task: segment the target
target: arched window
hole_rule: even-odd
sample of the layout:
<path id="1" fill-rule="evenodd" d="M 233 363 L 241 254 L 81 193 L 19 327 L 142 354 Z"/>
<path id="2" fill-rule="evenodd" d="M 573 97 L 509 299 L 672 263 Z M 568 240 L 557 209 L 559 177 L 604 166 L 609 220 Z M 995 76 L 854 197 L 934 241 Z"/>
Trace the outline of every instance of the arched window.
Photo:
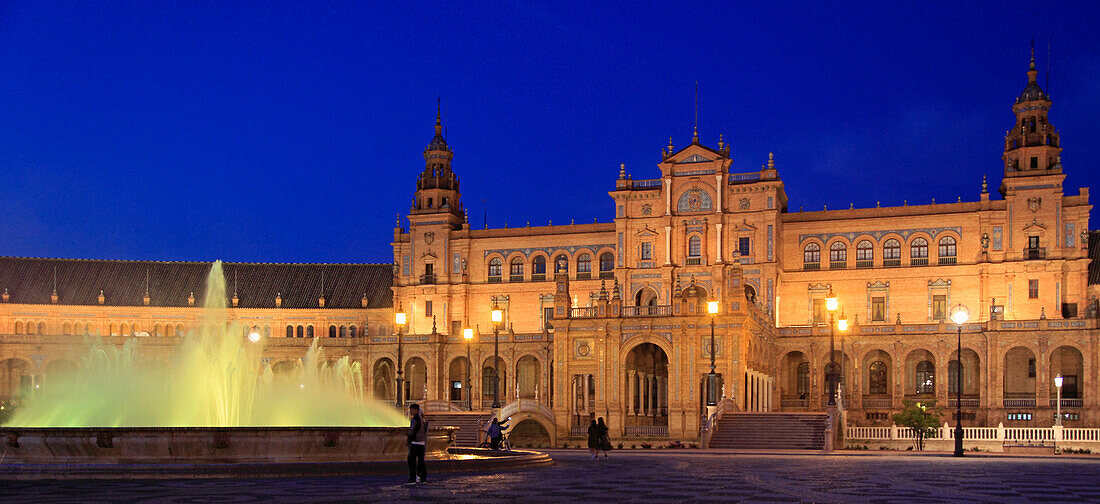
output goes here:
<path id="1" fill-rule="evenodd" d="M 23 322 L 19 321 L 18 320 L 15 324 L 14 334 L 22 334 L 23 332 Z"/>
<path id="2" fill-rule="evenodd" d="M 495 257 L 490 260 L 488 267 L 488 282 L 501 282 L 502 272 L 502 262 L 499 257 Z"/>
<path id="3" fill-rule="evenodd" d="M 568 273 L 569 269 L 568 264 L 569 264 L 568 257 L 563 253 L 555 257 L 554 263 L 555 273 L 561 272 L 564 273 Z"/>
<path id="4" fill-rule="evenodd" d="M 950 360 L 948 368 L 948 394 L 951 395 L 957 394 L 958 388 L 958 380 L 960 368 L 959 367 L 959 360 Z"/>
<path id="5" fill-rule="evenodd" d="M 542 255 L 536 255 L 532 261 L 532 281 L 546 280 L 546 257 Z"/>
<path id="6" fill-rule="evenodd" d="M 918 237 L 911 242 L 911 265 L 917 266 L 922 265 L 927 265 L 928 251 L 928 242 L 924 238 Z"/>
<path id="7" fill-rule="evenodd" d="M 359 336 L 358 333 L 357 326 L 352 324 L 349 328 L 349 335 L 351 338 L 355 338 Z"/>
<path id="8" fill-rule="evenodd" d="M 881 361 L 874 361 L 869 368 L 869 393 L 873 395 L 883 395 L 888 394 L 887 381 L 887 367 L 885 363 Z"/>
<path id="9" fill-rule="evenodd" d="M 329 334 L 327 335 L 331 338 L 333 338 L 337 337 L 337 330 L 335 325 L 330 325 L 329 330 Z"/>
<path id="10" fill-rule="evenodd" d="M 935 380 L 934 365 L 929 361 L 925 360 L 918 363 L 915 369 L 915 380 L 916 388 L 915 392 L 918 394 L 934 394 L 935 390 Z"/>
<path id="11" fill-rule="evenodd" d="M 296 329 L 296 337 L 300 338 L 304 337 L 304 328 L 302 325 L 298 325 Z"/>
<path id="12" fill-rule="evenodd" d="M 131 334 L 131 330 L 129 324 L 125 323 L 123 323 L 120 330 L 122 336 L 128 336 Z"/>
<path id="13" fill-rule="evenodd" d="M 811 270 L 820 269 L 820 264 L 821 256 L 820 245 L 814 242 L 811 242 L 804 247 L 804 269 Z"/>
<path id="14" fill-rule="evenodd" d="M 590 254 L 586 253 L 582 253 L 577 260 L 577 279 L 587 279 L 591 277 L 592 265 L 592 259 Z"/>
<path id="15" fill-rule="evenodd" d="M 184 336 L 184 328 L 183 324 L 178 324 L 177 323 L 175 336 L 180 337 Z"/>
<path id="16" fill-rule="evenodd" d="M 314 336 L 314 325 L 310 325 L 306 327 L 306 337 L 309 338 L 313 338 Z"/>
<path id="17" fill-rule="evenodd" d="M 689 258 L 697 258 L 701 257 L 701 239 L 698 235 L 694 235 L 689 238 L 688 243 L 688 249 L 687 253 Z"/>
<path id="18" fill-rule="evenodd" d="M 294 329 L 292 325 L 288 325 L 287 327 L 286 325 L 286 338 L 290 338 L 294 337 Z"/>
<path id="19" fill-rule="evenodd" d="M 344 338 L 348 337 L 348 330 L 347 326 L 341 324 L 339 332 L 339 337 Z"/>
<path id="20" fill-rule="evenodd" d="M 830 245 L 830 269 L 842 269 L 846 267 L 847 263 L 847 247 L 845 243 L 837 241 Z"/>
<path id="21" fill-rule="evenodd" d="M 796 390 L 800 397 L 800 398 L 804 398 L 804 396 L 809 394 L 810 386 L 810 368 L 808 362 L 802 361 L 797 368 L 797 383 Z"/>
<path id="22" fill-rule="evenodd" d="M 947 236 L 940 239 L 938 249 L 939 264 L 955 264 L 957 248 L 955 237 Z"/>
<path id="23" fill-rule="evenodd" d="M 601 254 L 599 259 L 600 273 L 600 278 L 613 278 L 614 274 L 614 256 L 611 252 L 606 252 Z"/>
<path id="24" fill-rule="evenodd" d="M 524 265 L 522 257 L 514 257 L 510 263 L 510 281 L 515 282 L 522 282 L 524 279 Z"/>
<path id="25" fill-rule="evenodd" d="M 72 333 L 72 326 L 70 322 L 64 322 L 63 325 L 63 332 L 62 330 L 63 335 L 71 335 Z"/>
<path id="26" fill-rule="evenodd" d="M 883 250 L 883 265 L 887 267 L 894 266 L 900 266 L 901 253 L 900 250 L 900 243 L 898 240 L 891 238 L 884 243 Z"/>
<path id="27" fill-rule="evenodd" d="M 857 245 L 856 253 L 857 268 L 868 268 L 873 267 L 874 255 L 872 242 L 868 240 L 862 240 Z"/>

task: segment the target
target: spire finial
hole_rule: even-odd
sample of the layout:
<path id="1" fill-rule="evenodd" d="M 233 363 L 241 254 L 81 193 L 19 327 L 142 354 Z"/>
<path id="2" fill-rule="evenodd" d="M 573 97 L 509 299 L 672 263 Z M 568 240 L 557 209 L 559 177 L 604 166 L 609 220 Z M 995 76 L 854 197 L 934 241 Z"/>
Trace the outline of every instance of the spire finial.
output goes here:
<path id="1" fill-rule="evenodd" d="M 983 174 L 983 177 L 981 187 L 981 193 L 983 194 L 987 194 L 988 192 L 988 187 L 986 175 Z"/>
<path id="2" fill-rule="evenodd" d="M 669 138 L 668 153 L 670 155 L 672 155 L 674 151 L 673 146 L 672 139 L 671 135 Z"/>
<path id="3" fill-rule="evenodd" d="M 436 125 L 441 125 L 441 98 L 437 96 L 437 112 Z"/>
<path id="4" fill-rule="evenodd" d="M 1029 70 L 1036 70 L 1035 59 L 1034 54 L 1035 40 L 1032 36 L 1030 43 L 1030 57 Z"/>
<path id="5" fill-rule="evenodd" d="M 57 270 L 56 265 L 54 265 L 53 272 L 53 295 L 57 295 Z"/>
<path id="6" fill-rule="evenodd" d="M 693 142 L 694 143 L 698 143 L 698 80 L 695 83 L 695 90 L 694 113 Z"/>
<path id="7" fill-rule="evenodd" d="M 625 167 L 625 163 L 620 163 L 619 179 L 624 179 L 626 178 Z"/>
<path id="8" fill-rule="evenodd" d="M 721 132 L 718 144 L 719 148 L 719 150 L 722 150 L 724 148 L 724 144 L 723 135 Z"/>
<path id="9" fill-rule="evenodd" d="M 769 152 L 767 165 L 769 170 L 770 169 L 774 169 L 774 154 L 771 152 Z"/>

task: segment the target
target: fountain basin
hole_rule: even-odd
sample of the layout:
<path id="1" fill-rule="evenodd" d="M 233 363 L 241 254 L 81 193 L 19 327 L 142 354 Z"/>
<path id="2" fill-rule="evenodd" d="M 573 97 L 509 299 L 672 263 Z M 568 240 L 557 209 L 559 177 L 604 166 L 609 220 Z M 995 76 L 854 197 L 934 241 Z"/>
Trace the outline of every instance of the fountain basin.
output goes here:
<path id="1" fill-rule="evenodd" d="M 264 463 L 306 463 L 404 460 L 408 452 L 406 441 L 407 428 L 401 427 L 127 427 L 81 428 L 30 427 L 26 428 L 0 428 L 0 471 L 7 464 L 170 464 Z M 428 458 L 439 459 L 448 458 L 447 448 L 453 443 L 456 426 L 430 428 L 425 452 Z"/>

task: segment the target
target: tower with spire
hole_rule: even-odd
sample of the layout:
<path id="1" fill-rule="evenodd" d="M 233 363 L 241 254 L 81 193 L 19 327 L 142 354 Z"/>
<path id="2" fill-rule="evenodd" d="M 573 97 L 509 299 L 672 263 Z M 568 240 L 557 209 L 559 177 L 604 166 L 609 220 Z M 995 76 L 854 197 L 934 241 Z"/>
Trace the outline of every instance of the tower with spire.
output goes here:
<path id="1" fill-rule="evenodd" d="M 1050 97 L 1040 86 L 1037 81 L 1038 72 L 1036 67 L 1034 55 L 1034 44 L 1032 44 L 1027 84 L 1015 101 L 1013 108 L 1016 119 L 1014 126 L 1006 133 L 1003 160 L 1006 178 L 1061 173 L 1059 133 L 1049 121 L 1048 114 L 1052 103 Z"/>
<path id="2" fill-rule="evenodd" d="M 460 204 L 459 181 L 451 166 L 453 154 L 444 138 L 440 107 L 437 102 L 437 115 L 434 129 L 436 133 L 424 151 L 425 167 L 419 176 L 410 215 L 436 215 L 443 214 L 456 229 L 461 226 L 464 220 L 464 210 Z"/>

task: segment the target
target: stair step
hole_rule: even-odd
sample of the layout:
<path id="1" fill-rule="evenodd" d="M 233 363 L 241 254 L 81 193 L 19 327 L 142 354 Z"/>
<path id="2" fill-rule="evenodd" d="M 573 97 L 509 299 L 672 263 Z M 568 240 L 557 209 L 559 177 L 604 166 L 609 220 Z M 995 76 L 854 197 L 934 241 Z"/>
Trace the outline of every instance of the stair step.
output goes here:
<path id="1" fill-rule="evenodd" d="M 710 442 L 710 448 L 756 449 L 773 450 L 824 450 L 827 416 L 823 414 L 755 413 L 728 413 L 716 423 Z"/>

